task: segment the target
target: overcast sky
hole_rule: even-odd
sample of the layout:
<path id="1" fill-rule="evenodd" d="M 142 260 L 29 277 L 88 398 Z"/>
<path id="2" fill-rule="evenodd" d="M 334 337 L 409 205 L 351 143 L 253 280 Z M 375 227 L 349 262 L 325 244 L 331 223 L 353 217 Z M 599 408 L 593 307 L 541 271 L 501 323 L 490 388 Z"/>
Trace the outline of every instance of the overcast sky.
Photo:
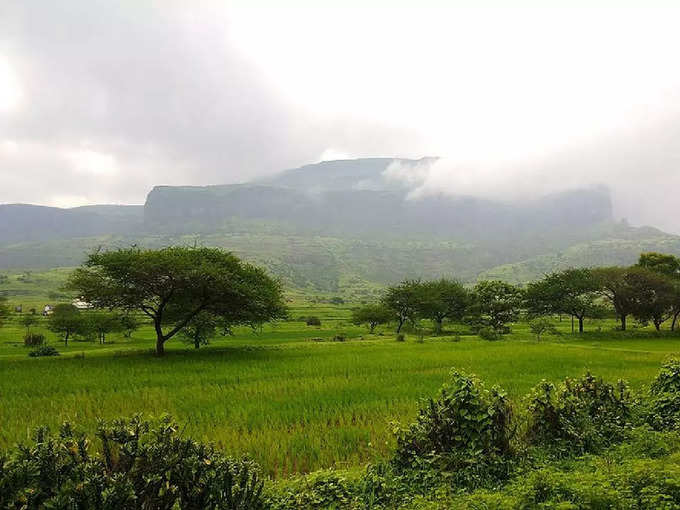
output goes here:
<path id="1" fill-rule="evenodd" d="M 636 224 L 647 223 L 680 233 L 678 198 L 680 190 L 680 11 L 667 9 L 289 9 L 285 10 L 229 8 L 224 2 L 64 1 L 56 2 L 0 0 L 0 202 L 26 202 L 64 206 L 92 203 L 142 203 L 153 184 L 227 184 L 320 160 L 362 156 L 444 157 L 419 180 L 413 196 L 431 193 L 469 193 L 512 199 L 568 188 L 606 184 L 613 191 L 617 214 Z"/>

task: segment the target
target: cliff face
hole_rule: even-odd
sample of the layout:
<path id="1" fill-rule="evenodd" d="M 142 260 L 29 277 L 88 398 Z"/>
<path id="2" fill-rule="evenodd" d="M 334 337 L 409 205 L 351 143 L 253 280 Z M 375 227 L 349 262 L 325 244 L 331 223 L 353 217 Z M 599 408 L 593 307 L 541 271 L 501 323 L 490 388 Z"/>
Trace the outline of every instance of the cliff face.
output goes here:
<path id="1" fill-rule="evenodd" d="M 165 230 L 209 230 L 238 220 L 276 222 L 296 231 L 349 236 L 433 235 L 465 239 L 479 239 L 543 234 L 552 230 L 583 229 L 612 219 L 611 201 L 607 192 L 600 190 L 579 190 L 566 192 L 523 203 L 509 204 L 474 197 L 441 195 L 407 199 L 409 189 L 384 177 L 387 168 L 395 159 L 370 159 L 320 163 L 286 171 L 275 177 L 248 184 L 199 187 L 155 187 L 148 196 L 145 207 L 145 219 L 148 225 Z M 403 165 L 419 165 L 424 160 L 396 160 Z"/>

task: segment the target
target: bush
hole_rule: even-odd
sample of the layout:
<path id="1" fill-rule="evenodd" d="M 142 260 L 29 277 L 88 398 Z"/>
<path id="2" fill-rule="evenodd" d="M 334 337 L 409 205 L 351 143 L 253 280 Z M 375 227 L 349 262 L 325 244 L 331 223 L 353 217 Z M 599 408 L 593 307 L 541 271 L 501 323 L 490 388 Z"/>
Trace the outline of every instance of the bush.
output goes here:
<path id="1" fill-rule="evenodd" d="M 306 510 L 348 508 L 355 497 L 354 483 L 345 476 L 332 470 L 316 472 L 289 482 L 284 482 L 278 487 L 271 491 L 267 498 L 267 508 L 274 510 Z"/>
<path id="2" fill-rule="evenodd" d="M 45 337 L 43 334 L 35 333 L 27 333 L 24 337 L 24 346 L 42 346 L 45 342 Z"/>
<path id="3" fill-rule="evenodd" d="M 399 342 L 405 342 L 406 339 L 404 334 L 400 333 L 396 335 L 396 341 Z"/>
<path id="4" fill-rule="evenodd" d="M 60 508 L 116 510 L 159 509 L 192 509 L 257 510 L 265 507 L 258 467 L 248 460 L 236 460 L 224 456 L 209 446 L 179 437 L 177 425 L 168 417 L 153 425 L 137 417 L 100 425 L 97 435 L 101 446 L 92 453 L 88 438 L 74 432 L 70 425 L 64 424 L 58 436 L 50 435 L 46 427 L 36 431 L 32 445 L 17 447 L 0 466 L 0 508 Z"/>
<path id="5" fill-rule="evenodd" d="M 30 351 L 28 355 L 31 357 L 36 357 L 57 356 L 60 354 L 54 347 L 50 346 L 43 345 L 34 350 Z"/>
<path id="6" fill-rule="evenodd" d="M 314 316 L 312 317 L 308 317 L 305 322 L 307 326 L 321 326 L 321 322 L 319 318 Z"/>
<path id="7" fill-rule="evenodd" d="M 428 484 L 440 479 L 443 473 L 449 473 L 453 486 L 474 487 L 505 478 L 509 473 L 510 459 L 512 455 L 511 442 L 513 434 L 513 410 L 504 392 L 495 387 L 487 391 L 480 381 L 473 377 L 454 371 L 450 374 L 450 381 L 443 386 L 437 399 L 429 399 L 420 410 L 416 422 L 405 428 L 396 427 L 397 445 L 392 464 L 401 473 L 415 472 L 420 480 Z"/>
<path id="8" fill-rule="evenodd" d="M 337 334 L 339 335 L 335 335 L 332 340 L 335 342 L 345 342 L 346 340 L 346 336 L 343 334 Z"/>
<path id="9" fill-rule="evenodd" d="M 650 390 L 650 400 L 647 415 L 647 421 L 655 430 L 674 430 L 680 428 L 680 360 L 675 359 L 671 359 L 663 365 L 661 370 L 652 384 Z"/>
<path id="10" fill-rule="evenodd" d="M 529 444 L 544 447 L 561 456 L 597 452 L 608 446 L 624 439 L 626 431 L 630 429 L 633 406 L 627 386 L 623 381 L 619 381 L 615 387 L 587 373 L 583 378 L 576 380 L 567 378 L 559 390 L 550 382 L 543 381 L 532 391 L 528 408 L 528 418 L 527 439 Z"/>
<path id="11" fill-rule="evenodd" d="M 540 341 L 542 334 L 557 334 L 558 332 L 553 323 L 548 319 L 544 317 L 540 317 L 533 320 L 529 323 L 530 331 L 536 335 L 536 340 Z"/>
<path id="12" fill-rule="evenodd" d="M 489 341 L 495 341 L 501 339 L 501 334 L 492 327 L 481 327 L 478 332 L 478 336 L 483 339 Z"/>

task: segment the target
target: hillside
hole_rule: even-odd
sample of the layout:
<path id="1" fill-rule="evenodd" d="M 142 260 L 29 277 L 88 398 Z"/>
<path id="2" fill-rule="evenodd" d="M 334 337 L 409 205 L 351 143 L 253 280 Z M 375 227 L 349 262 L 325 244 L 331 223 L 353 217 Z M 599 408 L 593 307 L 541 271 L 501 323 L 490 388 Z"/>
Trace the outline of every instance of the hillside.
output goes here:
<path id="1" fill-rule="evenodd" d="M 242 184 L 196 187 L 156 186 L 149 194 L 145 206 L 94 206 L 64 209 L 24 205 L 0 205 L 0 268 L 41 268 L 79 265 L 87 252 L 100 246 L 111 247 L 136 245 L 154 247 L 180 243 L 221 246 L 267 267 L 291 286 L 333 292 L 372 293 L 378 286 L 407 277 L 454 276 L 470 282 L 481 276 L 523 282 L 556 268 L 586 265 L 626 264 L 633 262 L 641 251 L 656 250 L 680 254 L 680 237 L 669 235 L 651 227 L 635 228 L 614 219 L 609 194 L 603 190 L 572 190 L 519 203 L 507 203 L 475 197 L 443 195 L 409 199 L 409 186 L 390 177 L 389 166 L 395 162 L 403 169 L 415 172 L 430 160 L 369 159 L 326 162 L 288 170 L 269 178 Z"/>

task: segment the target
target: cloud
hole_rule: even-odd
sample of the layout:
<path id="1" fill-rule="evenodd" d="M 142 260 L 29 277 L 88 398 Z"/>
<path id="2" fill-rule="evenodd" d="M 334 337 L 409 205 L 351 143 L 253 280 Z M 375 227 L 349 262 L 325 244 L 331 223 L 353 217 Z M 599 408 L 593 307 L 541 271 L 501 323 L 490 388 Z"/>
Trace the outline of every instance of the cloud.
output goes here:
<path id="1" fill-rule="evenodd" d="M 103 2 L 84 0 L 54 3 L 27 0 L 0 3 L 0 202 L 69 203 L 121 202 L 142 203 L 148 190 L 156 184 L 211 184 L 240 182 L 288 168 L 336 156 L 443 156 L 437 164 L 410 173 L 392 167 L 385 176 L 413 189 L 414 196 L 436 193 L 462 193 L 520 199 L 557 189 L 605 183 L 613 190 L 618 212 L 636 223 L 650 223 L 678 231 L 672 186 L 677 186 L 680 106 L 680 67 L 673 65 L 680 40 L 678 9 L 238 9 L 208 0 L 195 3 L 139 1 Z"/>

